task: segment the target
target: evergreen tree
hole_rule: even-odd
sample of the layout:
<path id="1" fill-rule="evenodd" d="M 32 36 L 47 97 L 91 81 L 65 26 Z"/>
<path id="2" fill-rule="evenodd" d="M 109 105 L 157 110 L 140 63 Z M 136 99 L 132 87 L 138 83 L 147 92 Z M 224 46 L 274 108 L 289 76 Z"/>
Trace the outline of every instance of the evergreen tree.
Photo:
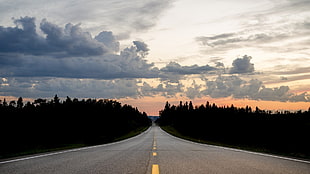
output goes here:
<path id="1" fill-rule="evenodd" d="M 17 108 L 21 109 L 23 106 L 23 101 L 22 97 L 19 97 L 17 101 Z"/>

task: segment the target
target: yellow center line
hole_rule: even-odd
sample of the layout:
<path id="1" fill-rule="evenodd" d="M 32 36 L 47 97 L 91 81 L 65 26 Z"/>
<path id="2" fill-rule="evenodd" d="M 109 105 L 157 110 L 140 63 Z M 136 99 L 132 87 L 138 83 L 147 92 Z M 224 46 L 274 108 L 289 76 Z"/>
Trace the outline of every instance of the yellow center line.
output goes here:
<path id="1" fill-rule="evenodd" d="M 156 150 L 156 147 L 154 145 L 153 150 Z"/>
<path id="2" fill-rule="evenodd" d="M 152 167 L 152 174 L 159 174 L 159 165 L 157 164 L 153 164 Z"/>
<path id="3" fill-rule="evenodd" d="M 157 153 L 155 152 L 153 152 L 153 156 L 157 156 Z"/>

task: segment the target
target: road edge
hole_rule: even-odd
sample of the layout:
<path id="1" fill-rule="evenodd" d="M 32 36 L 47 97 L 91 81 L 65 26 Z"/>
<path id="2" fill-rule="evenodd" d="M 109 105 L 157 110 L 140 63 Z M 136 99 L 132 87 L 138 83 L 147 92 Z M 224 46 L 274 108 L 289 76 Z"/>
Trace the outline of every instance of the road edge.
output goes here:
<path id="1" fill-rule="evenodd" d="M 90 149 L 94 148 L 103 147 L 116 144 L 125 142 L 141 136 L 149 132 L 150 131 L 152 126 L 149 126 L 149 128 L 142 132 L 136 135 L 119 141 L 103 144 L 98 145 L 88 146 L 77 148 L 70 149 L 66 150 L 55 151 L 43 153 L 34 154 L 25 156 L 19 156 L 11 158 L 6 159 L 2 159 L 0 160 L 0 164 L 12 163 L 13 162 L 23 161 L 25 160 L 37 158 L 44 157 L 61 154 L 66 153 L 73 152 Z"/>
<path id="2" fill-rule="evenodd" d="M 257 155 L 268 157 L 271 157 L 286 160 L 292 161 L 305 163 L 310 164 L 310 161 L 303 159 L 298 159 L 290 157 L 286 157 L 277 155 L 270 154 L 259 152 L 252 151 L 240 149 L 233 148 L 229 147 L 214 145 L 204 143 L 200 143 L 192 141 L 185 139 L 182 138 L 169 133 L 170 132 L 167 132 L 159 126 L 158 126 L 161 131 L 162 131 L 171 137 L 172 137 L 185 142 L 194 144 L 199 145 L 211 147 L 220 148 L 226 150 L 234 151 L 236 152 L 240 152 Z"/>

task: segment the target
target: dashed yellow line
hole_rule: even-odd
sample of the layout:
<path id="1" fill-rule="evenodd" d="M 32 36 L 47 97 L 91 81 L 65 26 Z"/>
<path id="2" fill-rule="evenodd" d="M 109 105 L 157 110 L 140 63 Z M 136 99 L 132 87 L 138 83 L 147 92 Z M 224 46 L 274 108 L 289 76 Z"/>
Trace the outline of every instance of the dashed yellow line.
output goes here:
<path id="1" fill-rule="evenodd" d="M 152 167 L 152 174 L 159 174 L 159 165 L 157 164 L 153 164 Z M 156 140 L 155 135 L 154 133 L 153 142 L 153 150 L 157 150 L 155 149 L 157 149 L 156 144 Z M 152 154 L 155 158 L 157 156 L 157 152 L 155 152 L 153 151 Z"/>
<path id="2" fill-rule="evenodd" d="M 157 164 L 153 164 L 152 167 L 152 174 L 159 174 L 159 165 Z"/>

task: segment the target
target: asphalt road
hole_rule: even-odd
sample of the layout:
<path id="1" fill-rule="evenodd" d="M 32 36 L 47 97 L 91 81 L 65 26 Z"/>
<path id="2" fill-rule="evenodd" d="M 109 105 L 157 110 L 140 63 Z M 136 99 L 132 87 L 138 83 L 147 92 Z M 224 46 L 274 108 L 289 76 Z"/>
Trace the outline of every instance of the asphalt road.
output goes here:
<path id="1" fill-rule="evenodd" d="M 154 126 L 142 134 L 130 139 L 115 143 L 63 151 L 32 156 L 10 160 L 0 162 L 0 174 L 29 173 L 33 174 L 38 173 L 49 174 L 54 173 L 61 174 L 79 173 L 83 174 L 87 173 L 120 174 L 130 173 L 135 174 L 156 173 L 169 174 L 186 174 L 235 173 L 239 174 L 246 173 L 261 173 L 265 174 L 272 173 L 289 173 L 296 174 L 301 173 L 303 174 L 310 173 L 310 162 L 256 153 L 194 143 L 176 138 L 162 131 L 159 127 Z"/>

